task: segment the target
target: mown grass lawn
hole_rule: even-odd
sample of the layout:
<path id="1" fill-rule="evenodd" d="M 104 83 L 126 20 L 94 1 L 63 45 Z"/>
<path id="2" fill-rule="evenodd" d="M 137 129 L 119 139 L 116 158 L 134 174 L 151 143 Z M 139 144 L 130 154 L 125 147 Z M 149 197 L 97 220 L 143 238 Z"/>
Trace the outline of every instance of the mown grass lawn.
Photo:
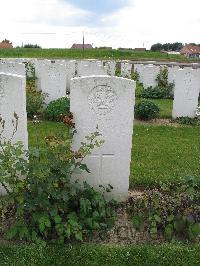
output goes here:
<path id="1" fill-rule="evenodd" d="M 154 185 L 160 181 L 166 182 L 167 181 L 176 182 L 180 177 L 189 176 L 196 176 L 200 178 L 200 127 L 190 127 L 182 126 L 174 127 L 176 126 L 154 125 L 147 124 L 145 125 L 135 125 L 134 129 L 134 133 L 132 154 L 131 171 L 130 184 L 132 187 L 137 186 L 143 186 Z"/>
<path id="2" fill-rule="evenodd" d="M 134 246 L 117 246 L 95 245 L 64 245 L 60 246 L 54 245 L 48 246 L 43 248 L 35 245 L 0 245 L 0 265 L 13 265 L 17 266 L 38 265 L 58 266 L 59 265 L 66 266 L 64 265 L 85 266 L 99 266 L 103 265 L 108 266 L 121 266 L 134 265 L 138 266 L 147 265 L 149 266 L 154 265 L 183 266 L 185 265 L 198 266 L 200 259 L 200 245 L 192 245 L 188 246 L 184 245 L 179 245 L 165 244 L 167 245 L 153 246 L 148 245 Z"/>
<path id="3" fill-rule="evenodd" d="M 139 124 L 135 123 L 134 130 L 132 157 L 131 166 L 130 185 L 132 188 L 137 187 L 146 187 L 156 185 L 161 181 L 165 182 L 170 181 L 175 183 L 179 178 L 190 175 L 200 177 L 200 127 L 174 126 L 170 126 L 150 124 Z M 42 122 L 36 126 L 30 121 L 28 125 L 29 135 L 29 146 L 44 145 L 44 137 L 59 131 L 66 132 L 66 137 L 68 134 L 68 129 L 62 123 L 46 122 Z"/>

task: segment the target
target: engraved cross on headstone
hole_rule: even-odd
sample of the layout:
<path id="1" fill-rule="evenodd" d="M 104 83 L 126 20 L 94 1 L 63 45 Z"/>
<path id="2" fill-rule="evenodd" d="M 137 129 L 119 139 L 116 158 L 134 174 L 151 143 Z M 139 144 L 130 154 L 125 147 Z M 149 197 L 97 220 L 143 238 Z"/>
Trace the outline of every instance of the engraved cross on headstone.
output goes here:
<path id="1" fill-rule="evenodd" d="M 95 154 L 88 156 L 91 158 L 93 158 L 99 160 L 99 180 L 102 181 L 107 177 L 109 178 L 109 173 L 112 169 L 112 166 L 115 155 L 112 153 L 102 153 L 102 152 L 99 154 Z M 109 185 L 109 182 L 108 183 Z"/>

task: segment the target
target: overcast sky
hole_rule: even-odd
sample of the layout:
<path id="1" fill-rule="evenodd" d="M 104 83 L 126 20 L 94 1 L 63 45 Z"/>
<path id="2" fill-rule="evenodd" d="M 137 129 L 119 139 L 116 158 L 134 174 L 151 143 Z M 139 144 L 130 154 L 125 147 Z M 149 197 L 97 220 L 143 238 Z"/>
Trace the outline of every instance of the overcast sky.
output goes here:
<path id="1" fill-rule="evenodd" d="M 95 46 L 111 46 L 115 48 L 122 47 L 145 47 L 149 48 L 153 43 L 160 42 L 162 43 L 178 41 L 183 43 L 192 42 L 200 43 L 200 0 L 0 0 L 0 40 L 6 38 L 12 41 L 15 46 L 27 43 L 36 43 L 40 45 L 44 48 L 68 48 L 74 43 L 81 43 L 83 31 L 85 35 L 85 42 L 93 44 Z"/>

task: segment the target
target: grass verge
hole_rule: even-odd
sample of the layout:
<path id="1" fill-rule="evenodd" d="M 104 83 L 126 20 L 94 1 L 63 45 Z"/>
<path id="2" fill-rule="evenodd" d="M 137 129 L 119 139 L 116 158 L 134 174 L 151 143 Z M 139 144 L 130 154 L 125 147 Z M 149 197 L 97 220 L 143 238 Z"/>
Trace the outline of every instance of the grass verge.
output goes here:
<path id="1" fill-rule="evenodd" d="M 122 266 L 125 265 L 167 265 L 171 266 L 174 265 L 178 266 L 191 265 L 199 265 L 200 257 L 200 245 L 190 245 L 192 246 L 167 244 L 165 245 L 151 246 L 147 245 L 141 246 L 117 246 L 83 245 L 74 245 L 58 246 L 54 245 L 43 248 L 35 245 L 4 245 L 0 246 L 0 257 L 1 265 L 21 265 L 19 266 L 28 265 L 75 265 L 87 266 L 94 265 Z"/>

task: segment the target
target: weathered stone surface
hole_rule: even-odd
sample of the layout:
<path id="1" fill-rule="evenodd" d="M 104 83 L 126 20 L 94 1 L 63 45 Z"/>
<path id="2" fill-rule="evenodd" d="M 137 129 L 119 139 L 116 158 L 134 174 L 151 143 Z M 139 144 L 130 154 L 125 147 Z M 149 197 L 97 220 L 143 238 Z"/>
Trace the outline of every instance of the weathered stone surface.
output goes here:
<path id="1" fill-rule="evenodd" d="M 104 68 L 103 63 L 101 61 L 93 60 L 85 60 L 81 61 L 77 61 L 76 72 L 76 77 L 86 76 L 95 75 L 107 75 L 106 68 Z"/>
<path id="2" fill-rule="evenodd" d="M 39 62 L 37 65 L 36 69 L 37 85 L 38 89 L 47 94 L 45 101 L 46 104 L 50 103 L 51 101 L 55 100 L 64 96 L 66 96 L 66 83 L 67 85 L 66 77 L 67 79 L 66 72 L 66 66 L 65 64 L 61 64 L 48 62 Z"/>
<path id="3" fill-rule="evenodd" d="M 121 76 L 125 78 L 129 78 L 130 80 L 131 76 L 132 68 L 132 64 L 128 63 L 121 63 Z"/>
<path id="4" fill-rule="evenodd" d="M 139 75 L 139 79 L 141 83 L 142 82 L 145 89 L 150 86 L 154 87 L 156 86 L 156 82 L 155 80 L 157 76 L 159 73 L 160 67 L 152 64 L 144 65 L 146 64 L 135 64 L 134 67 L 134 71 L 137 71 Z"/>
<path id="5" fill-rule="evenodd" d="M 91 76 L 89 77 L 75 78 L 71 80 L 71 92 L 70 96 L 71 102 L 71 112 L 73 113 L 77 132 L 74 138 L 73 149 L 76 150 L 80 147 L 80 144 L 88 134 L 96 131 L 96 126 L 98 125 L 99 131 L 102 135 L 102 138 L 105 142 L 102 147 L 93 151 L 92 155 L 87 157 L 85 161 L 91 171 L 91 174 L 85 173 L 81 173 L 81 179 L 86 181 L 99 190 L 99 185 L 107 186 L 110 183 L 114 188 L 110 196 L 120 201 L 126 200 L 128 193 L 131 155 L 134 112 L 135 88 L 135 82 L 124 78 L 104 76 Z"/>
<path id="6" fill-rule="evenodd" d="M 198 100 L 200 88 L 200 69 L 193 69 L 189 67 L 186 68 L 182 69 L 174 68 L 174 72 L 173 76 L 175 83 L 175 85 L 173 107 L 172 117 L 174 118 L 181 117 L 195 117 L 198 104 Z"/>
<path id="7" fill-rule="evenodd" d="M 10 62 L 6 62 L 4 63 L 0 63 L 0 72 L 2 72 L 12 74 L 20 75 L 25 76 L 25 65 L 21 63 Z"/>
<path id="8" fill-rule="evenodd" d="M 0 124 L 0 132 L 1 132 L 0 136 L 1 140 L 11 140 L 13 144 L 19 141 L 23 142 L 25 150 L 29 149 L 28 148 L 28 141 L 27 124 L 26 103 L 25 76 L 7 74 L 0 72 L 0 116 L 2 120 Z M 0 194 L 5 194 L 5 190 L 0 186 Z M 3 119 L 5 121 L 4 130 L 2 123 Z M 16 124 L 17 126 L 17 131 L 15 132 Z M 16 133 L 13 135 L 14 132 Z"/>
<path id="9" fill-rule="evenodd" d="M 111 76 L 115 76 L 116 68 L 116 62 L 114 61 L 110 61 L 105 63 L 105 67 L 107 71 L 107 75 Z"/>
<path id="10" fill-rule="evenodd" d="M 42 90 L 41 85 L 42 72 L 44 66 L 46 65 L 50 65 L 51 63 L 51 61 L 46 59 L 44 60 L 40 60 L 42 59 L 38 60 L 35 63 L 35 74 L 37 79 L 36 80 L 36 86 L 38 90 Z"/>
<path id="11" fill-rule="evenodd" d="M 76 60 L 68 60 L 70 61 L 66 61 L 66 91 L 69 92 L 70 92 L 70 80 L 75 77 L 77 76 L 77 65 Z"/>
<path id="12" fill-rule="evenodd" d="M 14 113 L 16 113 L 19 118 L 18 121 L 18 128 L 13 138 L 13 142 L 19 141 L 23 142 L 26 149 L 28 148 L 28 142 L 27 125 L 26 102 L 26 96 L 25 83 L 26 85 L 25 77 L 23 76 L 7 74 L 1 72 L 0 75 L 0 113 L 1 117 L 5 120 L 5 129 L 2 136 L 6 138 L 6 139 L 10 139 L 12 135 L 14 129 L 13 128 L 12 120 L 14 119 Z"/>

